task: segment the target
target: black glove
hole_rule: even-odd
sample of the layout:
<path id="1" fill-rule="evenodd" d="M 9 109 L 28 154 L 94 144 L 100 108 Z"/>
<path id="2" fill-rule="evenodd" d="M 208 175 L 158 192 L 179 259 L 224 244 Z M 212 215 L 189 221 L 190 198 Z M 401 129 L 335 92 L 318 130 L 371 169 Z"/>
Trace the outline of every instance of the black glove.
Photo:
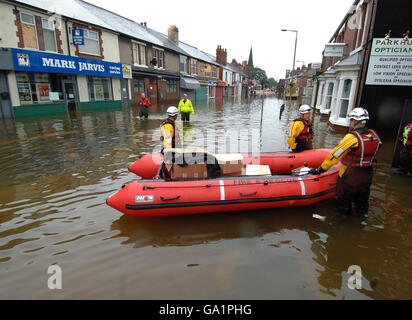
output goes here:
<path id="1" fill-rule="evenodd" d="M 321 167 L 317 168 L 315 168 L 310 170 L 308 173 L 314 175 L 319 175 L 325 172 L 325 170 Z"/>

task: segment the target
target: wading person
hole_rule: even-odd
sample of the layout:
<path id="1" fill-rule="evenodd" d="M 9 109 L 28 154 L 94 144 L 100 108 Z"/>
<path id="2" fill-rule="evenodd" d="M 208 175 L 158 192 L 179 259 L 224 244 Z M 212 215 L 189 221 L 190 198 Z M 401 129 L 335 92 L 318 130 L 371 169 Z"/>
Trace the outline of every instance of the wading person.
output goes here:
<path id="1" fill-rule="evenodd" d="M 313 135 L 312 124 L 310 121 L 311 107 L 307 105 L 302 105 L 299 109 L 300 117 L 294 120 L 290 125 L 289 132 L 288 143 L 293 152 L 296 153 L 312 149 L 312 143 Z"/>
<path id="2" fill-rule="evenodd" d="M 140 109 L 139 116 L 141 118 L 145 117 L 147 119 L 149 114 L 148 113 L 148 109 L 151 105 L 151 102 L 146 98 L 145 93 L 142 93 L 141 96 L 141 98 L 139 102 Z"/>
<path id="3" fill-rule="evenodd" d="M 178 109 L 181 114 L 182 120 L 183 121 L 190 121 L 190 113 L 194 114 L 194 111 L 192 103 L 188 98 L 187 94 L 184 94 L 183 99 L 179 102 Z"/>
<path id="4" fill-rule="evenodd" d="M 349 113 L 350 125 L 350 131 L 324 161 L 320 167 L 309 171 L 309 174 L 317 175 L 321 174 L 329 169 L 340 161 L 342 162 L 337 185 L 337 208 L 339 213 L 343 215 L 349 215 L 352 210 L 352 202 L 355 206 L 355 210 L 360 217 L 367 217 L 369 206 L 370 187 L 372 183 L 373 171 L 376 155 L 381 143 L 378 134 L 373 130 L 367 128 L 366 123 L 369 119 L 369 115 L 366 109 L 362 108 L 356 108 Z"/>
<path id="5" fill-rule="evenodd" d="M 403 142 L 402 148 L 400 154 L 399 168 L 396 170 L 395 175 L 404 175 L 408 174 L 408 173 L 412 175 L 412 123 L 411 121 L 404 129 L 402 142 Z"/>

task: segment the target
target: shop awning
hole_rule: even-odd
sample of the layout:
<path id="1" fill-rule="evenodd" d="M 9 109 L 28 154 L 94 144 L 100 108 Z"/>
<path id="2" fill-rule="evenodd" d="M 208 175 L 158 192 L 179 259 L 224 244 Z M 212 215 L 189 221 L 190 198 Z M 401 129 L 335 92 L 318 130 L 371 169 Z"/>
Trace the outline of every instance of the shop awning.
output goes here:
<path id="1" fill-rule="evenodd" d="M 143 72 L 137 71 L 133 71 L 132 73 L 134 77 L 138 77 L 136 78 L 142 77 L 146 77 L 162 79 L 173 80 L 177 80 L 181 79 L 177 76 L 169 75 L 154 73 Z"/>
<path id="2" fill-rule="evenodd" d="M 180 87 L 184 89 L 194 90 L 200 88 L 200 83 L 196 79 L 184 77 L 181 77 L 180 80 Z"/>

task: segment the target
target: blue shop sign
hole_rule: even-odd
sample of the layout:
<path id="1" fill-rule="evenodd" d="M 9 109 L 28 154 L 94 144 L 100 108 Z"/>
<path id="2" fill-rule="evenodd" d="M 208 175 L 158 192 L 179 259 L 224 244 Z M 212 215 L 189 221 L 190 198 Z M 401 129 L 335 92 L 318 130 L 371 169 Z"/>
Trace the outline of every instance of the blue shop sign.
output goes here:
<path id="1" fill-rule="evenodd" d="M 79 28 L 75 29 L 72 29 L 72 37 L 73 45 L 84 45 L 84 30 Z"/>
<path id="2" fill-rule="evenodd" d="M 124 71 L 128 66 L 117 63 L 114 63 L 97 60 L 81 58 L 64 55 L 18 49 L 12 49 L 13 62 L 15 71 L 53 73 L 71 74 L 106 77 L 129 78 L 129 74 L 124 74 Z"/>

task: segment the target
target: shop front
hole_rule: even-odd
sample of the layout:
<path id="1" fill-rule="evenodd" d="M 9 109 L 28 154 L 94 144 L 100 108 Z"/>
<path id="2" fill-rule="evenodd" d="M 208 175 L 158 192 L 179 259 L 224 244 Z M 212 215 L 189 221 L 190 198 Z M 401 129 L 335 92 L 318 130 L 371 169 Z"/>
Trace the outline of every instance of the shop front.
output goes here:
<path id="1" fill-rule="evenodd" d="M 190 100 L 195 101 L 196 99 L 196 90 L 200 89 L 200 85 L 199 81 L 193 78 L 183 77 L 181 77 L 180 82 L 180 89 L 181 87 L 180 94 L 180 98 L 183 98 L 184 93 L 185 95 L 186 93 L 189 99 Z"/>
<path id="2" fill-rule="evenodd" d="M 11 93 L 13 109 L 15 117 L 83 110 L 96 109 L 107 107 L 118 107 L 122 105 L 122 98 L 120 88 L 120 79 L 128 80 L 131 76 L 131 72 L 127 72 L 129 67 L 121 64 L 42 52 L 17 49 L 12 49 L 13 68 L 9 76 L 9 85 Z"/>

